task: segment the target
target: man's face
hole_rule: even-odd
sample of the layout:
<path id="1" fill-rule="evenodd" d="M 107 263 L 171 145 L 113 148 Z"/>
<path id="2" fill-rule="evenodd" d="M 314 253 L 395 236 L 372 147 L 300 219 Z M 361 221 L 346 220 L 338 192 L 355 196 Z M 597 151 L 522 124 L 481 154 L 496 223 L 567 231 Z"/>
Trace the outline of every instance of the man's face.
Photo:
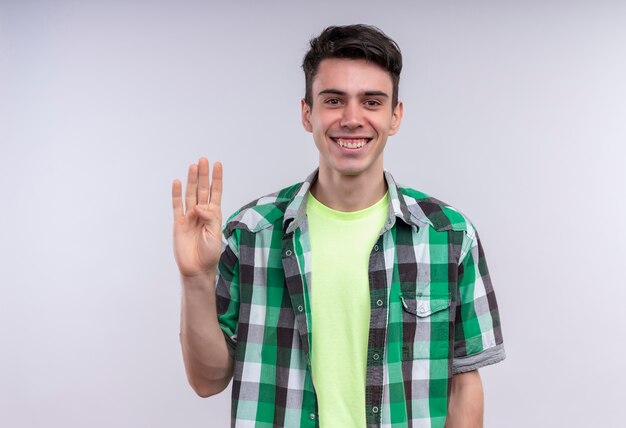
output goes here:
<path id="1" fill-rule="evenodd" d="M 361 60 L 329 58 L 321 61 L 312 84 L 312 106 L 308 106 L 302 99 L 302 119 L 304 128 L 313 134 L 314 141 L 320 153 L 320 172 L 348 176 L 382 172 L 383 168 L 383 152 L 388 136 L 396 134 L 401 121 L 403 108 L 401 101 L 392 109 L 392 96 L 393 84 L 388 72 L 376 64 Z"/>

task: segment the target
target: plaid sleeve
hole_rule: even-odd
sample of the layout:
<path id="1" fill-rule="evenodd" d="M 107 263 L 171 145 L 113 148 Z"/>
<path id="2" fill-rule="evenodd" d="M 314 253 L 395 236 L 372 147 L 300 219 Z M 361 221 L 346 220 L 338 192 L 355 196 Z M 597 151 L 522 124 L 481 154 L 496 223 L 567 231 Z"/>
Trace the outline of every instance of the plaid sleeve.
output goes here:
<path id="1" fill-rule="evenodd" d="M 234 359 L 237 340 L 237 325 L 239 313 L 239 267 L 238 250 L 239 232 L 236 228 L 232 235 L 226 238 L 226 233 L 223 234 L 223 248 L 218 267 L 216 286 L 216 304 L 218 321 L 226 339 L 230 356 Z"/>
<path id="2" fill-rule="evenodd" d="M 458 267 L 458 292 L 457 296 L 455 329 L 454 358 L 452 364 L 452 373 L 455 374 L 477 369 L 484 366 L 502 361 L 505 357 L 500 321 L 497 304 L 482 245 L 477 232 L 470 223 L 466 236 L 466 240 Z"/>

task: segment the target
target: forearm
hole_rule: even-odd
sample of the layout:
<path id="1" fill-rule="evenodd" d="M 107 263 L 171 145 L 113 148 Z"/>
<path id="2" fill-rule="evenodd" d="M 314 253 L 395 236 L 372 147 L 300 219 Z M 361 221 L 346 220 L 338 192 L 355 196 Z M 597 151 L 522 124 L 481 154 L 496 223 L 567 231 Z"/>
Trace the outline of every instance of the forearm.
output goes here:
<path id="1" fill-rule="evenodd" d="M 228 384 L 232 376 L 233 366 L 233 361 L 228 352 L 226 341 L 218 322 L 217 315 L 215 293 L 215 271 L 206 275 L 193 277 L 181 277 L 182 294 L 181 313 L 181 327 L 180 336 L 184 362 L 188 379 L 191 385 L 198 395 L 205 397 L 221 392 Z"/>
<path id="2" fill-rule="evenodd" d="M 452 379 L 451 391 L 448 409 L 448 413 L 445 428 L 483 428 L 483 411 L 484 403 L 482 383 L 478 371 L 474 370 L 469 372 L 455 375 Z"/>

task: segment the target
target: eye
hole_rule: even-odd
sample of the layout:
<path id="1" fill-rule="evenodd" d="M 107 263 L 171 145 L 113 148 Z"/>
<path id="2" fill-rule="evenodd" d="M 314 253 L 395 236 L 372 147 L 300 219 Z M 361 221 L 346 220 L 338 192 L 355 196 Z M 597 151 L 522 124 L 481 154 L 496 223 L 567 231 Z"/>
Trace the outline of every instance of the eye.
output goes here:
<path id="1" fill-rule="evenodd" d="M 330 98 L 326 100 L 325 99 L 325 103 L 331 105 L 338 105 L 340 102 L 340 100 L 336 98 Z"/>
<path id="2" fill-rule="evenodd" d="M 374 107 L 381 106 L 382 104 L 379 100 L 373 99 L 369 99 L 365 102 L 368 107 Z"/>

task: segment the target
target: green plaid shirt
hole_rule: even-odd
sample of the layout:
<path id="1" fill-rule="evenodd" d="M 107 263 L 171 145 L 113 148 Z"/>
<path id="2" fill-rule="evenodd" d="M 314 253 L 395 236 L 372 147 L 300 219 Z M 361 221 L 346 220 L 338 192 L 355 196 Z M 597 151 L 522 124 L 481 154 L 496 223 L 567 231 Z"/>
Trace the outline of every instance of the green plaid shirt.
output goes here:
<path id="1" fill-rule="evenodd" d="M 371 312 L 368 344 L 365 411 L 368 427 L 444 427 L 452 375 L 501 361 L 505 358 L 497 305 L 480 239 L 469 219 L 452 207 L 419 191 L 397 185 L 389 172 L 384 172 L 389 194 L 388 218 L 370 254 L 369 271 Z M 224 227 L 224 248 L 219 265 L 216 290 L 218 318 L 234 362 L 231 415 L 233 427 L 319 427 L 316 395 L 310 368 L 312 333 L 310 305 L 311 280 L 310 245 L 305 208 L 306 195 L 317 176 L 316 170 L 303 182 L 251 202 L 231 216 Z"/>

